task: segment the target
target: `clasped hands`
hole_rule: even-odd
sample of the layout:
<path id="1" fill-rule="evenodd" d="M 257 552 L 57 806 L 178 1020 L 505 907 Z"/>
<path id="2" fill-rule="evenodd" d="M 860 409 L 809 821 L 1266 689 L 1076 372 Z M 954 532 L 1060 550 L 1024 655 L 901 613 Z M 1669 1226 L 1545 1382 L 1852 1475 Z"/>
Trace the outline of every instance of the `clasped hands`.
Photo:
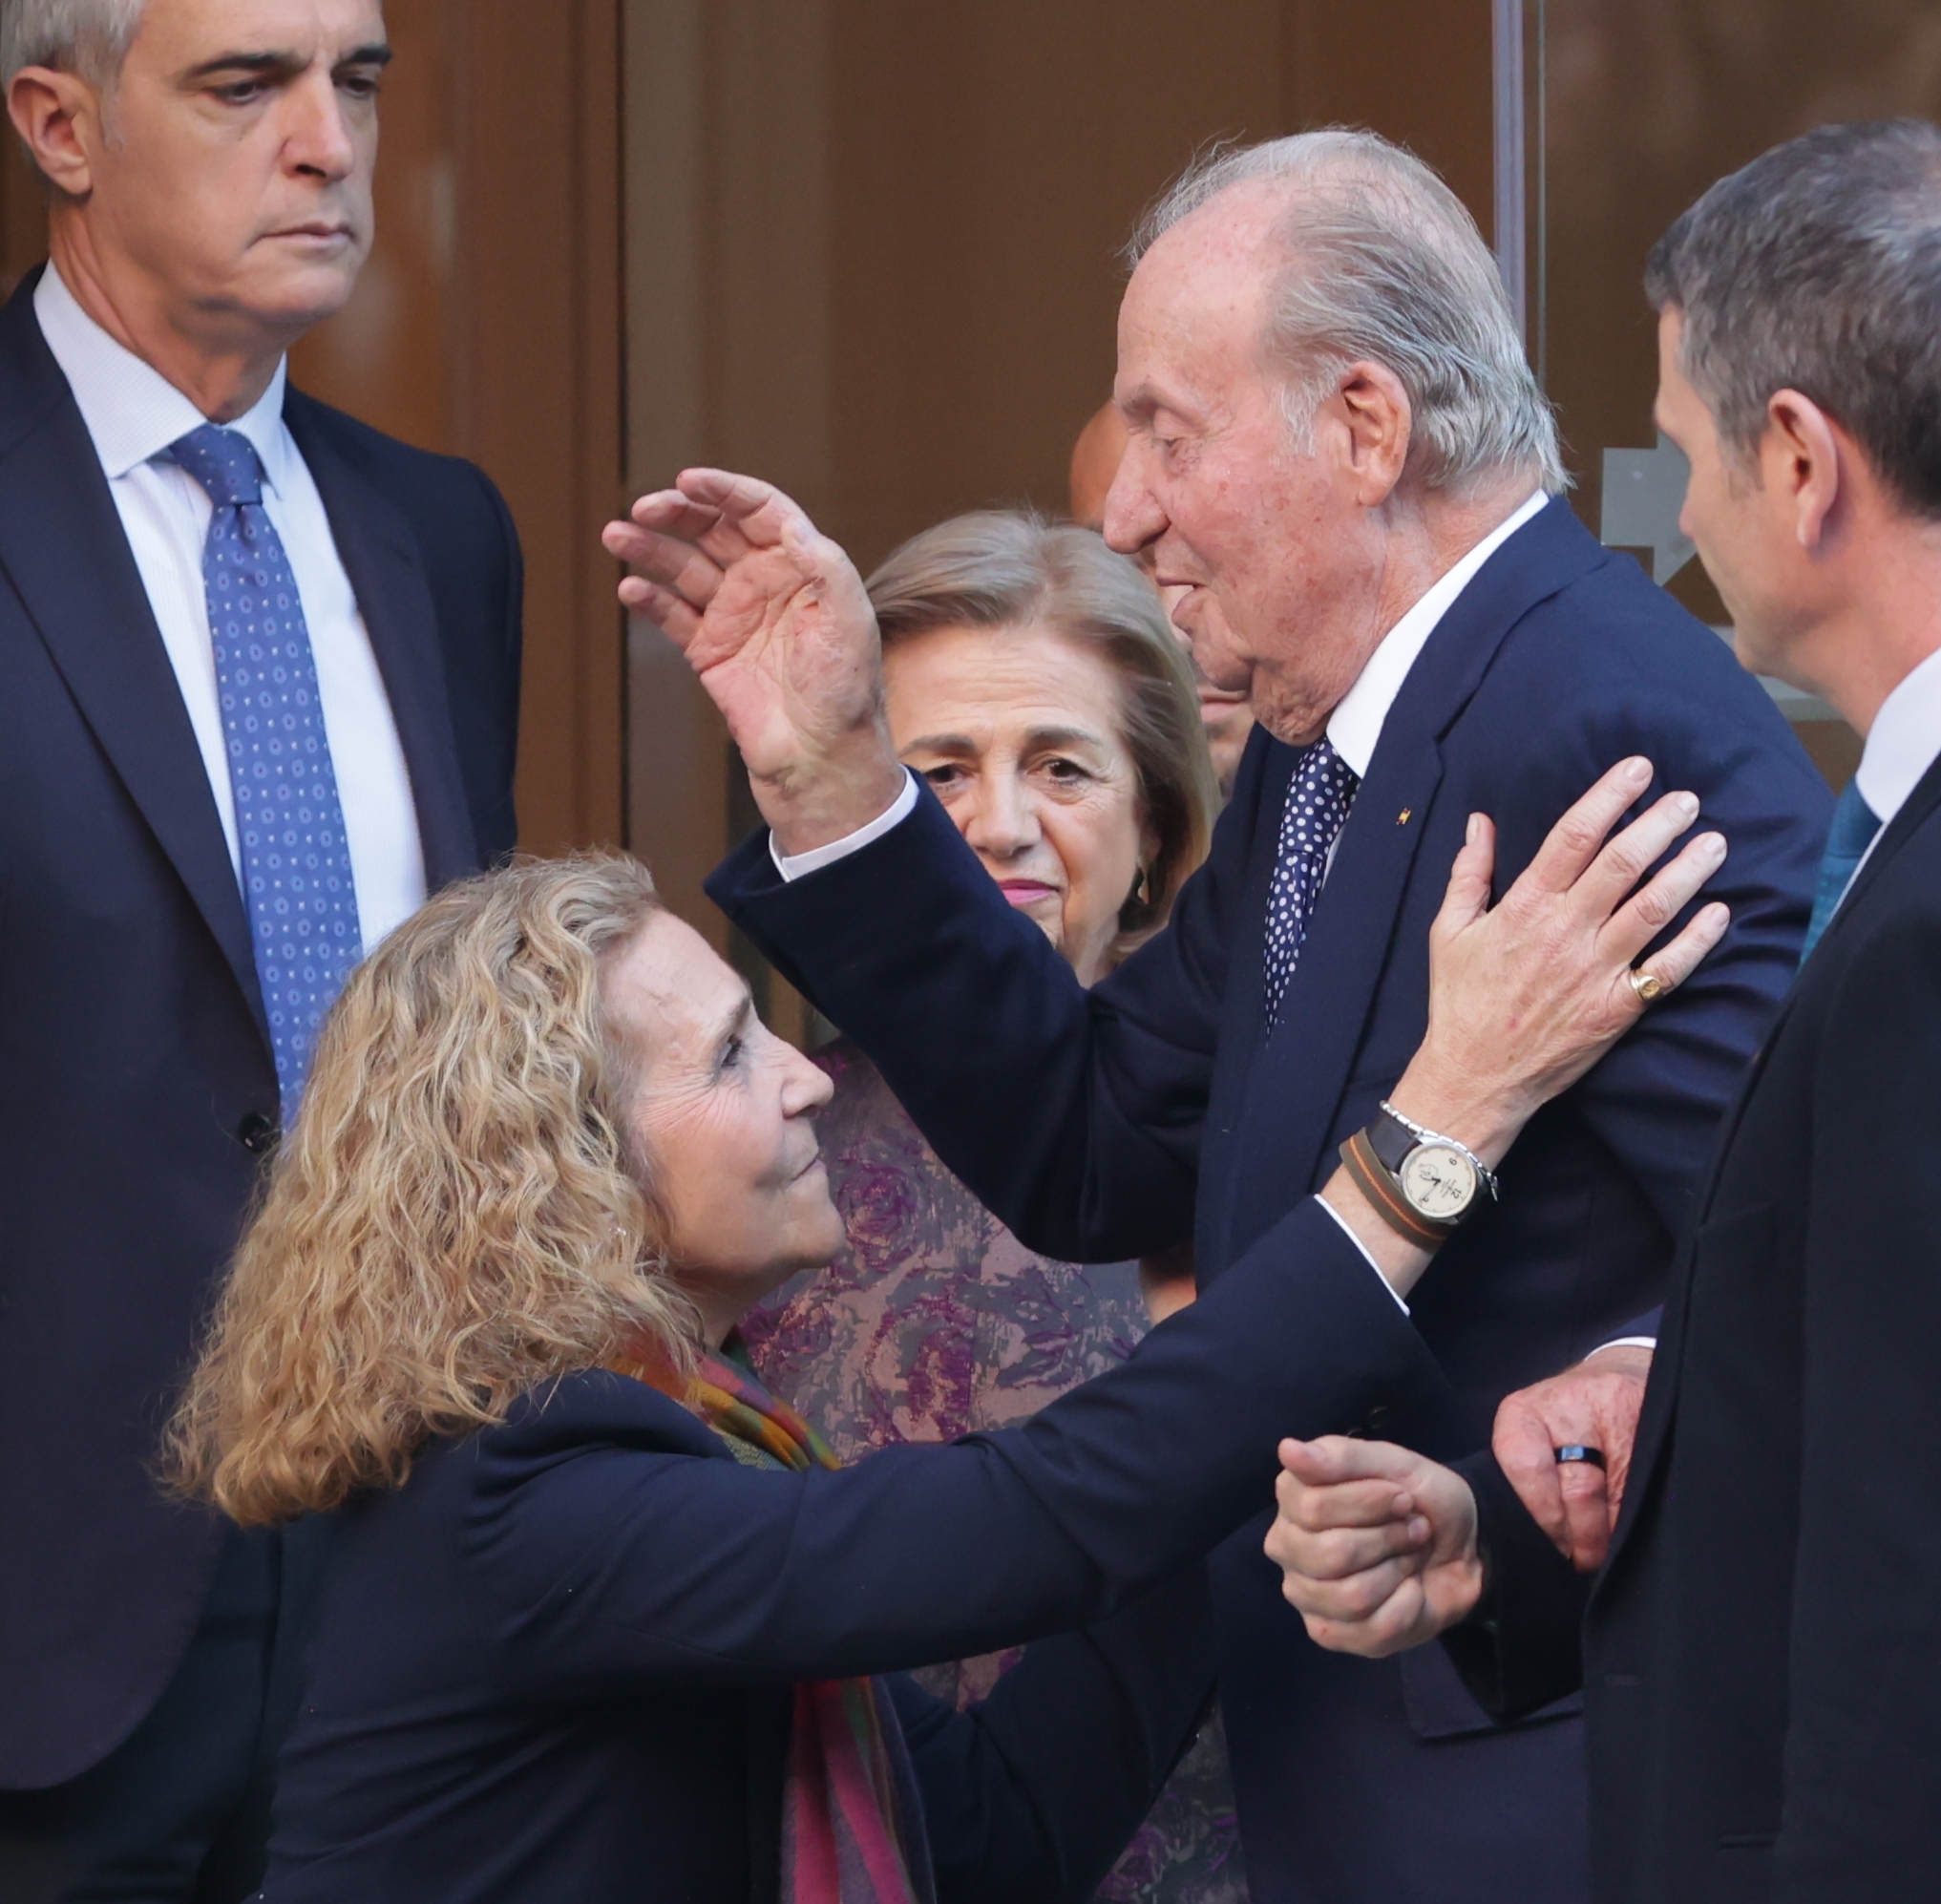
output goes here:
<path id="1" fill-rule="evenodd" d="M 1283 1590 L 1318 1644 L 1377 1659 L 1424 1643 L 1468 1617 L 1485 1585 L 1478 1547 L 1476 1504 L 1468 1483 L 1449 1469 L 1402 1447 L 1338 1437 L 1281 1443 L 1276 1516 L 1265 1542 L 1267 1555 L 1283 1569 Z M 1601 1566 L 1620 1511 L 1653 1352 L 1626 1344 L 1603 1350 L 1561 1374 L 1508 1397 L 1497 1411 L 1492 1450 L 1525 1507 L 1565 1555 L 1584 1574 Z M 1583 1446 L 1602 1452 L 1606 1466 L 1556 1460 L 1557 1449 Z"/>

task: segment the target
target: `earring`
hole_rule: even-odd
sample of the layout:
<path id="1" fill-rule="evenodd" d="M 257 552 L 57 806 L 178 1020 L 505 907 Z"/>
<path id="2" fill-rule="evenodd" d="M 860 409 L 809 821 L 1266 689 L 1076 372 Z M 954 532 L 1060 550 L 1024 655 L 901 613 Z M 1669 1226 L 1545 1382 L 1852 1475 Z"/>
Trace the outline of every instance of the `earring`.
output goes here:
<path id="1" fill-rule="evenodd" d="M 1152 904 L 1152 899 L 1150 868 L 1142 866 L 1135 896 L 1142 905 L 1149 907 Z"/>

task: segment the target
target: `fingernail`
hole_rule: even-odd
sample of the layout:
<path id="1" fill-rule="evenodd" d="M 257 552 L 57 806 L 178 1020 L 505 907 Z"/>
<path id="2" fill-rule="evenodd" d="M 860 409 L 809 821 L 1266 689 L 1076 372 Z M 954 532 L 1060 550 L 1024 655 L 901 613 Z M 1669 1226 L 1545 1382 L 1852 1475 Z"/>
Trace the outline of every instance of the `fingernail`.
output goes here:
<path id="1" fill-rule="evenodd" d="M 1652 769 L 1650 761 L 1642 756 L 1633 756 L 1624 763 L 1624 774 L 1627 780 L 1642 783 L 1651 777 Z"/>
<path id="2" fill-rule="evenodd" d="M 1700 803 L 1697 795 L 1688 792 L 1680 792 L 1674 796 L 1676 810 L 1679 815 L 1688 819 L 1696 817 L 1699 810 Z"/>
<path id="3" fill-rule="evenodd" d="M 1482 822 L 1482 814 L 1473 813 L 1468 817 L 1466 830 L 1466 845 L 1475 845 L 1480 837 Z"/>
<path id="4" fill-rule="evenodd" d="M 1715 833 L 1702 836 L 1701 844 L 1706 857 L 1717 860 L 1721 860 L 1726 857 L 1727 845 L 1724 836 Z"/>
<path id="5" fill-rule="evenodd" d="M 1425 1518 L 1418 1516 L 1408 1522 L 1406 1532 L 1410 1541 L 1421 1542 L 1427 1540 L 1430 1532 L 1429 1524 Z"/>

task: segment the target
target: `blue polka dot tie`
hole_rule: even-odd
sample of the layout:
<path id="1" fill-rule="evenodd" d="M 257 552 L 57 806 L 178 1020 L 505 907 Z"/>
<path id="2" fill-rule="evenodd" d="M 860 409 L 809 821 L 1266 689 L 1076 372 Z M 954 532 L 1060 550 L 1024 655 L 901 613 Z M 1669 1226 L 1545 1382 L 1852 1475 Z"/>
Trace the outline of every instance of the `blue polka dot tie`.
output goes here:
<path id="1" fill-rule="evenodd" d="M 243 883 L 286 1126 L 296 1111 L 319 1026 L 361 952 L 361 932 L 344 820 L 325 726 L 310 639 L 285 550 L 262 503 L 263 470 L 253 444 L 235 430 L 204 424 L 171 446 L 178 461 L 210 496 L 214 508 L 203 555 L 203 575 L 241 854 Z"/>
<path id="2" fill-rule="evenodd" d="M 1272 1031 L 1287 987 L 1297 967 L 1312 909 L 1325 875 L 1328 854 L 1349 813 L 1360 780 L 1324 736 L 1305 752 L 1292 778 L 1282 816 L 1277 857 L 1269 896 L 1265 967 L 1267 1021 Z"/>

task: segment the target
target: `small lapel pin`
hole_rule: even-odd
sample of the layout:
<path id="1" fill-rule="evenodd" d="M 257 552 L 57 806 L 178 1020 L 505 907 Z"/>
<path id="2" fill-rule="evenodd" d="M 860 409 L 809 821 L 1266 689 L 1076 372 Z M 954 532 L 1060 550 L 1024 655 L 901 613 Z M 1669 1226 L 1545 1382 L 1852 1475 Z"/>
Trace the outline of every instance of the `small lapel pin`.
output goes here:
<path id="1" fill-rule="evenodd" d="M 1412 813 L 1412 808 L 1403 808 L 1398 815 L 1397 825 L 1405 825 L 1410 819 Z"/>

